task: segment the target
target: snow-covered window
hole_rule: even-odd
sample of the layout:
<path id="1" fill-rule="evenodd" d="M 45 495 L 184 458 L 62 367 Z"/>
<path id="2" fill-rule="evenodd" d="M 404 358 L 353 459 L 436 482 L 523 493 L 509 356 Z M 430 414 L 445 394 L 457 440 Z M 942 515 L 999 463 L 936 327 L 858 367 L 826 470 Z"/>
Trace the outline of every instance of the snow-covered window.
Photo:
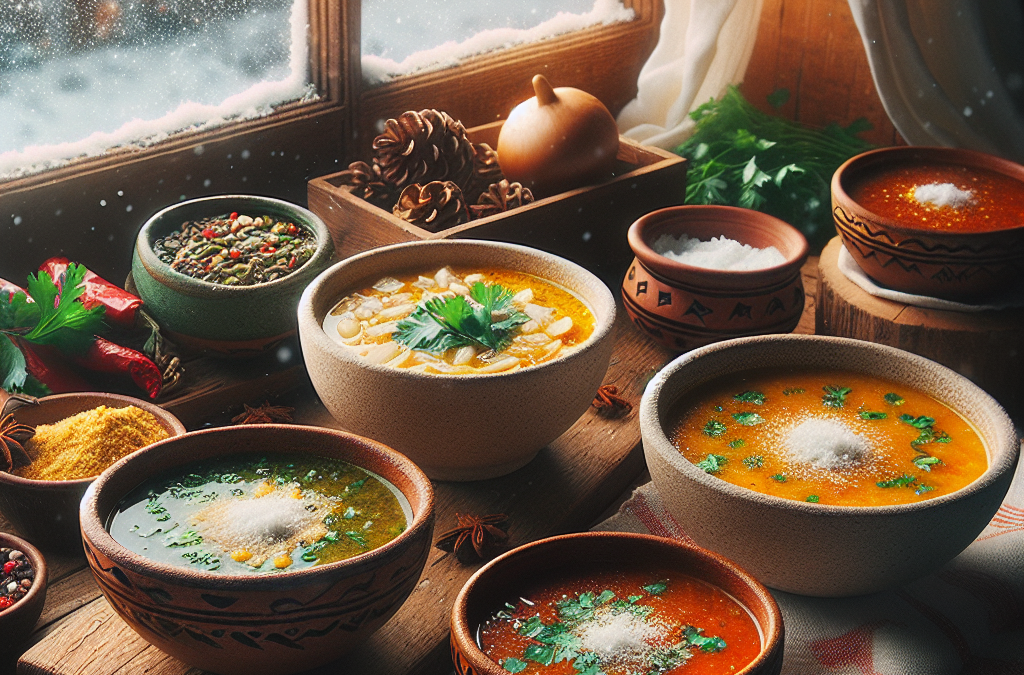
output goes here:
<path id="1" fill-rule="evenodd" d="M 536 42 L 595 26 L 631 21 L 636 17 L 634 10 L 626 7 L 618 0 L 437 0 L 433 1 L 363 0 L 361 35 L 363 80 L 371 86 L 387 82 L 397 77 L 450 67 L 466 58 L 522 44 Z"/>
<path id="2" fill-rule="evenodd" d="M 310 74 L 307 0 L 0 0 L 0 180 L 29 174 L 125 146 L 145 146 L 186 131 L 209 129 L 228 122 L 265 116 L 283 103 L 316 97 Z"/>

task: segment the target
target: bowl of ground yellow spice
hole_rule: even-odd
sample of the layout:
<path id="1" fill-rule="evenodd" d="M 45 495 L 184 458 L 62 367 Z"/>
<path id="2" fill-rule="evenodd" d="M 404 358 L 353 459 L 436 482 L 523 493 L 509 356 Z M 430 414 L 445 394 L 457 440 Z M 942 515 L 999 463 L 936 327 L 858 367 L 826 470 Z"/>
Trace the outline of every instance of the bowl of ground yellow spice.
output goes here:
<path id="1" fill-rule="evenodd" d="M 44 549 L 59 550 L 79 550 L 81 545 L 78 511 L 81 499 L 91 482 L 106 468 L 123 457 L 157 441 L 185 433 L 185 428 L 176 417 L 156 405 L 128 396 L 104 393 L 70 393 L 38 398 L 38 404 L 18 408 L 11 413 L 12 419 L 2 420 L 6 429 L 13 430 L 13 424 L 34 428 L 34 433 L 23 428 L 10 439 L 6 432 L 1 439 L 9 450 L 0 460 L 12 459 L 0 465 L 0 512 L 22 536 Z"/>

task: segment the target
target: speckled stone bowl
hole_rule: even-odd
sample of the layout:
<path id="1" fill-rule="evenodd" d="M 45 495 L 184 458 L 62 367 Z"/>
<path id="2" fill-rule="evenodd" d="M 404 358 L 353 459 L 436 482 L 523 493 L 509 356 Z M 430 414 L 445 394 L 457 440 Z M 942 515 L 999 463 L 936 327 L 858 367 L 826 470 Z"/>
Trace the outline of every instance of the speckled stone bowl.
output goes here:
<path id="1" fill-rule="evenodd" d="M 0 532 L 0 548 L 10 548 L 22 551 L 30 561 L 35 574 L 32 586 L 26 595 L 10 607 L 0 611 L 0 660 L 13 652 L 28 638 L 41 614 L 45 601 L 47 586 L 48 568 L 44 558 L 40 551 L 23 539 L 7 533 Z"/>
<path id="2" fill-rule="evenodd" d="M 154 215 L 144 224 L 137 237 L 132 259 L 132 281 L 147 310 L 157 321 L 171 340 L 184 347 L 243 357 L 261 353 L 296 331 L 295 308 L 305 287 L 331 262 L 334 252 L 331 236 L 322 220 L 307 209 L 278 199 L 249 195 L 220 195 L 181 202 L 168 207 Z M 174 271 L 157 257 L 151 248 L 157 240 L 179 229 L 184 222 L 198 220 L 232 212 L 253 216 L 270 215 L 303 227 L 315 233 L 317 242 L 315 253 L 301 268 L 287 276 L 270 282 L 249 286 L 228 286 L 202 281 Z"/>
<path id="3" fill-rule="evenodd" d="M 247 675 L 279 675 L 306 670 L 337 659 L 367 638 L 398 610 L 418 581 L 430 549 L 434 519 L 433 492 L 428 478 L 406 457 L 374 441 L 333 430 L 292 425 L 245 425 L 199 431 L 157 443 L 113 465 L 90 487 L 81 504 L 82 533 L 88 564 L 103 594 L 120 617 L 144 639 L 187 664 L 216 673 Z M 261 576 L 222 575 L 154 562 L 120 546 L 104 526 L 119 501 L 147 478 L 192 462 L 263 450 L 324 456 L 344 460 L 384 477 L 403 493 L 414 515 L 405 532 L 377 549 L 350 559 L 294 571 Z"/>
<path id="4" fill-rule="evenodd" d="M 17 532 L 45 550 L 67 551 L 80 553 L 81 549 L 78 514 L 79 502 L 95 477 L 67 481 L 33 480 L 0 471 L 0 510 Z M 175 416 L 150 402 L 127 396 L 97 392 L 83 392 L 52 395 L 40 398 L 38 405 L 18 408 L 12 412 L 18 422 L 34 426 L 54 423 L 71 416 L 103 405 L 114 408 L 121 408 L 133 405 L 154 415 L 171 436 L 185 434 L 185 428 Z"/>
<path id="5" fill-rule="evenodd" d="M 613 532 L 585 532 L 552 537 L 521 546 L 493 560 L 476 572 L 467 582 L 456 597 L 451 616 L 451 650 L 456 672 L 460 675 L 506 675 L 506 671 L 485 655 L 476 642 L 476 630 L 507 602 L 516 600 L 526 588 L 554 575 L 581 573 L 595 565 L 601 568 L 642 569 L 646 566 L 660 570 L 666 568 L 707 582 L 727 592 L 746 607 L 763 634 L 761 651 L 754 661 L 736 675 L 775 675 L 782 671 L 784 631 L 782 616 L 776 602 L 764 586 L 736 564 L 716 554 L 688 543 L 649 535 Z"/>
<path id="6" fill-rule="evenodd" d="M 299 335 L 307 371 L 322 402 L 344 429 L 382 441 L 413 459 L 432 479 L 466 481 L 502 476 L 527 464 L 541 449 L 568 429 L 588 408 L 606 373 L 613 345 L 614 299 L 607 287 L 589 271 L 560 257 L 523 246 L 486 241 L 445 240 L 392 245 L 359 254 L 329 268 L 309 286 L 299 302 Z M 508 373 L 465 376 L 418 373 L 369 363 L 340 346 L 321 329 L 324 316 L 346 295 L 395 273 L 428 269 L 434 271 L 446 265 L 464 269 L 512 269 L 552 281 L 575 293 L 594 312 L 596 323 L 592 336 L 576 350 L 547 362 Z"/>
<path id="7" fill-rule="evenodd" d="M 792 335 L 775 335 L 738 339 L 710 345 L 681 356 L 662 369 L 649 384 L 641 400 L 640 420 L 645 456 L 654 482 L 669 511 L 694 541 L 737 562 L 769 587 L 804 595 L 837 597 L 871 593 L 932 573 L 967 547 L 995 514 L 1008 489 L 1019 454 L 1019 443 L 1010 419 L 995 400 L 964 377 L 930 360 L 892 347 L 845 338 Z M 958 412 L 973 424 L 987 448 L 989 467 L 980 478 L 957 492 L 912 504 L 872 507 L 831 506 L 783 499 L 736 486 L 702 471 L 683 457 L 666 435 L 669 413 L 678 399 L 725 375 L 754 369 L 776 367 L 841 369 L 885 378 L 922 391 Z"/>
<path id="8" fill-rule="evenodd" d="M 802 233 L 783 221 L 761 212 L 727 206 L 694 206 L 666 207 L 645 215 L 631 225 L 627 237 L 635 256 L 622 283 L 622 302 L 634 324 L 657 342 L 676 351 L 684 351 L 716 341 L 748 335 L 791 332 L 796 326 L 804 308 L 804 294 L 801 271 L 808 254 L 808 244 Z M 683 234 L 705 241 L 722 236 L 756 248 L 776 247 L 786 260 L 783 264 L 759 270 L 731 271 L 702 268 L 677 262 L 658 253 L 652 247 L 659 237 L 666 234 L 677 237 Z"/>
<path id="9" fill-rule="evenodd" d="M 1024 167 L 1011 161 L 980 152 L 955 148 L 901 147 L 877 149 L 855 156 L 839 167 L 832 179 L 831 190 L 834 222 L 845 246 L 862 270 L 881 285 L 898 291 L 958 301 L 979 301 L 999 293 L 1017 281 L 1024 272 L 1024 213 L 1018 227 L 984 232 L 935 231 L 908 227 L 898 221 L 872 213 L 853 200 L 849 193 L 856 184 L 876 171 L 903 164 L 943 164 L 993 171 L 1016 179 L 1024 192 Z"/>

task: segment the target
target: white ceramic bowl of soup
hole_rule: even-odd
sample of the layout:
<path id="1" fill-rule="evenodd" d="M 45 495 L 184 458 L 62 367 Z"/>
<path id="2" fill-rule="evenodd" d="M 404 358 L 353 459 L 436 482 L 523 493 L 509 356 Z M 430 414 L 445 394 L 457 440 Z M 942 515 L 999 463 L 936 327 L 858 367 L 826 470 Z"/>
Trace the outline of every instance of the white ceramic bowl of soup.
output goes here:
<path id="1" fill-rule="evenodd" d="M 669 512 L 696 543 L 735 561 L 769 587 L 804 595 L 838 597 L 876 592 L 930 574 L 955 557 L 980 534 L 999 507 L 1009 487 L 1021 448 L 1011 420 L 995 400 L 961 375 L 928 359 L 888 346 L 844 338 L 795 335 L 769 335 L 731 340 L 696 349 L 671 362 L 652 379 L 642 397 L 639 414 L 645 455 L 652 478 Z M 819 369 L 869 375 L 890 381 L 900 390 L 914 390 L 950 408 L 971 425 L 982 440 L 988 465 L 978 478 L 958 490 L 910 503 L 875 506 L 855 506 L 815 503 L 767 494 L 722 480 L 684 457 L 671 438 L 681 401 L 701 397 L 722 378 L 747 375 L 764 368 L 784 370 Z M 914 473 L 923 484 L 931 474 L 922 470 Z M 792 436 L 779 436 L 779 445 L 792 442 Z M 823 401 L 823 391 L 805 393 Z M 899 413 L 925 414 L 921 411 L 897 409 Z M 891 489 L 909 490 L 913 485 Z M 883 403 L 871 406 L 882 411 Z"/>
<path id="2" fill-rule="evenodd" d="M 324 271 L 304 292 L 298 308 L 300 340 L 307 371 L 321 400 L 342 428 L 380 441 L 409 456 L 431 479 L 465 481 L 503 476 L 525 465 L 543 448 L 563 433 L 587 410 L 606 373 L 613 346 L 615 299 L 601 280 L 583 268 L 558 256 L 523 246 L 486 241 L 444 240 L 387 246 L 356 255 Z M 468 274 L 473 271 L 508 270 L 528 275 L 563 288 L 580 300 L 593 316 L 593 333 L 576 347 L 545 362 L 507 372 L 471 375 L 426 373 L 372 363 L 343 346 L 325 332 L 324 319 L 341 299 L 386 277 L 399 277 L 407 273 L 430 276 L 445 266 Z"/>

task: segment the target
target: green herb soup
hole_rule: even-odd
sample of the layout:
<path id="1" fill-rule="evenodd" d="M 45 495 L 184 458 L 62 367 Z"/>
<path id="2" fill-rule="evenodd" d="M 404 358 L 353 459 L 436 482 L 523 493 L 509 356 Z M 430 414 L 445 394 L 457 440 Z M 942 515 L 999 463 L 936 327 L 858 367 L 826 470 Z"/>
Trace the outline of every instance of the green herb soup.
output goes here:
<path id="1" fill-rule="evenodd" d="M 347 559 L 382 546 L 403 532 L 412 518 L 410 504 L 397 488 L 377 475 L 341 460 L 305 455 L 276 454 L 252 456 L 235 456 L 192 465 L 147 481 L 122 500 L 107 525 L 112 538 L 131 551 L 157 562 L 231 575 L 279 573 Z"/>

